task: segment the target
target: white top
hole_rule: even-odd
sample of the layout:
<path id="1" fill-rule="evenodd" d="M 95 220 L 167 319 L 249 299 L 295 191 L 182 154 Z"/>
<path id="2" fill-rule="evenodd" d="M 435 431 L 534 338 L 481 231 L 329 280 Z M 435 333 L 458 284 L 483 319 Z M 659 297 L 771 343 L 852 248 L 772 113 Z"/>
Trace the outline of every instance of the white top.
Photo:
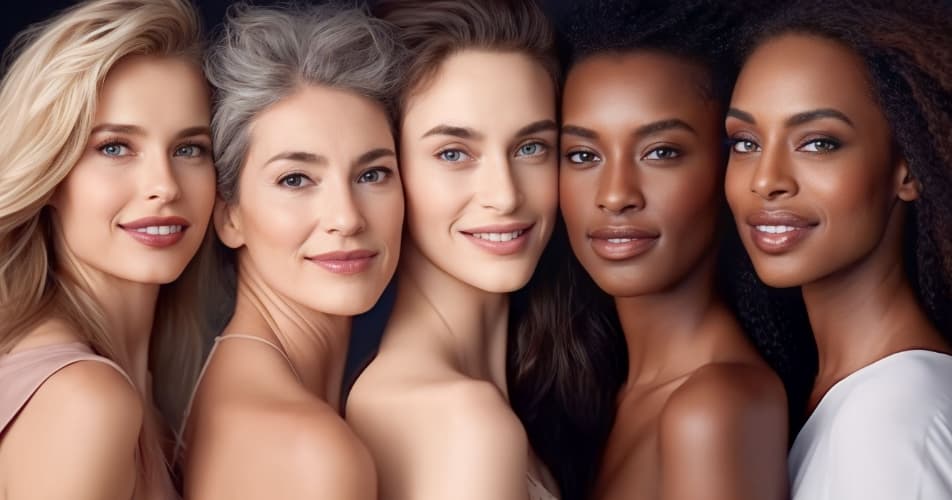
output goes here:
<path id="1" fill-rule="evenodd" d="M 857 371 L 835 384 L 825 395 L 796 438 L 788 458 L 793 500 L 952 500 L 952 356 L 925 350 L 911 350 L 892 354 Z"/>

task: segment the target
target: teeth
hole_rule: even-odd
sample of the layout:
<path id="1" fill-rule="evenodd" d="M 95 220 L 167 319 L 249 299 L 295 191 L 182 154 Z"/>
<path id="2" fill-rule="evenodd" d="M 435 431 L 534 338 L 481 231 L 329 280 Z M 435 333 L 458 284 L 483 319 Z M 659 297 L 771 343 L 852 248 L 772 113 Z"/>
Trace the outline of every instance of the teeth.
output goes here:
<path id="1" fill-rule="evenodd" d="M 139 228 L 134 231 L 138 232 L 143 233 L 151 235 L 167 235 L 182 232 L 182 225 L 168 225 L 166 226 L 150 226 Z"/>
<path id="2" fill-rule="evenodd" d="M 504 233 L 472 233 L 472 236 L 483 240 L 495 242 L 507 242 L 517 238 L 525 232 L 524 230 Z"/>
<path id="3" fill-rule="evenodd" d="M 610 238 L 607 240 L 609 243 L 618 244 L 627 243 L 633 241 L 633 239 L 631 238 Z"/>
<path id="4" fill-rule="evenodd" d="M 759 231 L 774 234 L 780 234 L 793 231 L 798 229 L 794 227 L 781 225 L 777 226 L 763 225 L 759 225 L 755 227 Z"/>

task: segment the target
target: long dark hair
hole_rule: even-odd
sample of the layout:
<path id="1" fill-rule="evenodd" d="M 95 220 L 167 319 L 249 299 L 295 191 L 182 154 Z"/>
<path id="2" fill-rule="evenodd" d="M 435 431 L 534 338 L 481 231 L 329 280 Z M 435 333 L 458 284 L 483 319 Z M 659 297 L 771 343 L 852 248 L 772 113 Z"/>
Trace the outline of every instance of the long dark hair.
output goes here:
<path id="1" fill-rule="evenodd" d="M 513 406 L 525 425 L 534 448 L 558 478 L 564 499 L 586 498 L 597 472 L 601 452 L 613 423 L 616 395 L 628 372 L 627 353 L 613 299 L 597 287 L 571 252 L 561 220 L 529 286 L 513 300 L 510 345 L 510 389 Z M 737 32 L 749 13 L 763 13 L 764 8 L 753 10 L 744 2 L 692 0 L 674 3 L 667 2 L 591 1 L 577 7 L 562 28 L 564 74 L 576 63 L 592 55 L 607 52 L 621 53 L 648 50 L 660 51 L 693 61 L 709 72 L 708 93 L 726 109 L 737 70 L 732 56 Z M 758 279 L 745 252 L 724 203 L 722 210 L 717 276 L 718 289 L 761 354 L 782 379 L 787 389 L 794 430 L 799 424 L 816 368 L 816 353 L 799 290 L 771 290 Z"/>
<path id="2" fill-rule="evenodd" d="M 910 203 L 904 230 L 904 255 L 906 271 L 928 318 L 946 339 L 952 340 L 952 194 L 952 4 L 947 0 L 930 0 L 904 3 L 881 0 L 846 0 L 835 1 L 801 0 L 788 6 L 751 32 L 742 48 L 744 56 L 769 39 L 790 32 L 816 35 L 838 42 L 853 50 L 865 63 L 871 90 L 889 123 L 898 153 L 907 162 L 911 175 L 921 183 L 922 190 L 918 199 Z"/>

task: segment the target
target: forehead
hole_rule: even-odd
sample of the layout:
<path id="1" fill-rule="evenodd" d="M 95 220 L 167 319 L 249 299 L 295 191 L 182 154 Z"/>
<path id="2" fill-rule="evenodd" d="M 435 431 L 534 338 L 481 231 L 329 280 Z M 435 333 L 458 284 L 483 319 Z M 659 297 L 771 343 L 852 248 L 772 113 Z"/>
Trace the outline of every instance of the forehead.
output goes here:
<path id="1" fill-rule="evenodd" d="M 778 110 L 794 105 L 809 102 L 815 107 L 854 107 L 858 105 L 876 105 L 872 95 L 867 69 L 861 57 L 850 48 L 837 41 L 816 35 L 792 33 L 778 36 L 768 40 L 759 46 L 746 61 L 737 81 L 732 102 L 736 106 L 743 106 L 746 101 L 773 101 L 773 107 Z"/>
<path id="2" fill-rule="evenodd" d="M 616 112 L 643 112 L 649 115 L 654 115 L 667 110 L 696 107 L 713 110 L 709 94 L 710 80 L 709 72 L 700 65 L 676 56 L 656 51 L 635 51 L 622 53 L 609 53 L 594 55 L 580 61 L 569 72 L 563 96 L 563 111 L 566 117 L 580 113 L 589 113 L 598 108 L 612 109 Z"/>
<path id="3" fill-rule="evenodd" d="M 428 84 L 413 94 L 408 101 L 403 120 L 404 128 L 411 129 L 428 128 L 441 123 L 470 127 L 485 131 L 522 126 L 531 121 L 555 118 L 555 89 L 550 77 L 543 67 L 529 56 L 523 53 L 476 50 L 465 50 L 449 56 L 441 65 Z"/>
<path id="4" fill-rule="evenodd" d="M 96 122 L 111 121 L 145 126 L 159 124 L 164 121 L 195 120 L 207 122 L 210 114 L 209 91 L 199 67 L 192 61 L 185 58 L 134 55 L 125 57 L 115 64 L 106 77 L 101 88 L 96 113 Z"/>

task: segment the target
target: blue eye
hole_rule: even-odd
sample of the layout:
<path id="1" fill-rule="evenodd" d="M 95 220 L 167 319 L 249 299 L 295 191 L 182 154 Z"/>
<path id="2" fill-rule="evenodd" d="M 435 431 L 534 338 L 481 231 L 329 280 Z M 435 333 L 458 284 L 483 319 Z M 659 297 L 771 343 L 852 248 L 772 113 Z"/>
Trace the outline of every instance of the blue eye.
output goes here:
<path id="1" fill-rule="evenodd" d="M 392 173 L 389 169 L 383 168 L 374 168 L 363 173 L 358 177 L 357 182 L 360 183 L 380 183 L 387 179 Z"/>
<path id="2" fill-rule="evenodd" d="M 566 154 L 566 159 L 571 163 L 575 164 L 579 164 L 590 163 L 600 161 L 600 158 L 595 154 L 591 152 L 587 151 L 574 151 Z"/>
<path id="3" fill-rule="evenodd" d="M 124 144 L 116 142 L 111 142 L 98 147 L 98 150 L 103 154 L 110 157 L 118 157 L 127 156 L 129 153 L 129 148 Z"/>
<path id="4" fill-rule="evenodd" d="M 451 162 L 461 162 L 470 157 L 467 154 L 458 149 L 449 149 L 438 152 L 438 158 L 444 161 Z"/>
<path id="5" fill-rule="evenodd" d="M 755 152 L 760 150 L 760 147 L 755 142 L 748 139 L 734 139 L 731 146 L 732 151 L 739 153 L 750 153 Z"/>
<path id="6" fill-rule="evenodd" d="M 679 157 L 682 155 L 678 150 L 670 147 L 659 147 L 650 151 L 645 155 L 643 159 L 652 160 L 667 160 Z"/>
<path id="7" fill-rule="evenodd" d="M 195 157 L 202 156 L 205 152 L 205 147 L 195 144 L 187 144 L 178 147 L 174 152 L 174 156 Z"/>
<path id="8" fill-rule="evenodd" d="M 303 174 L 297 173 L 293 173 L 285 176 L 279 179 L 278 183 L 282 186 L 294 189 L 303 187 L 307 182 L 310 182 L 310 179 Z"/>
<path id="9" fill-rule="evenodd" d="M 518 148 L 517 156 L 533 156 L 541 154 L 545 152 L 545 147 L 542 143 L 538 142 L 533 142 L 522 145 Z"/>
<path id="10" fill-rule="evenodd" d="M 834 151 L 840 147 L 840 143 L 835 140 L 827 138 L 817 138 L 819 139 L 814 139 L 806 143 L 798 149 L 808 152 L 821 153 L 826 153 Z"/>

